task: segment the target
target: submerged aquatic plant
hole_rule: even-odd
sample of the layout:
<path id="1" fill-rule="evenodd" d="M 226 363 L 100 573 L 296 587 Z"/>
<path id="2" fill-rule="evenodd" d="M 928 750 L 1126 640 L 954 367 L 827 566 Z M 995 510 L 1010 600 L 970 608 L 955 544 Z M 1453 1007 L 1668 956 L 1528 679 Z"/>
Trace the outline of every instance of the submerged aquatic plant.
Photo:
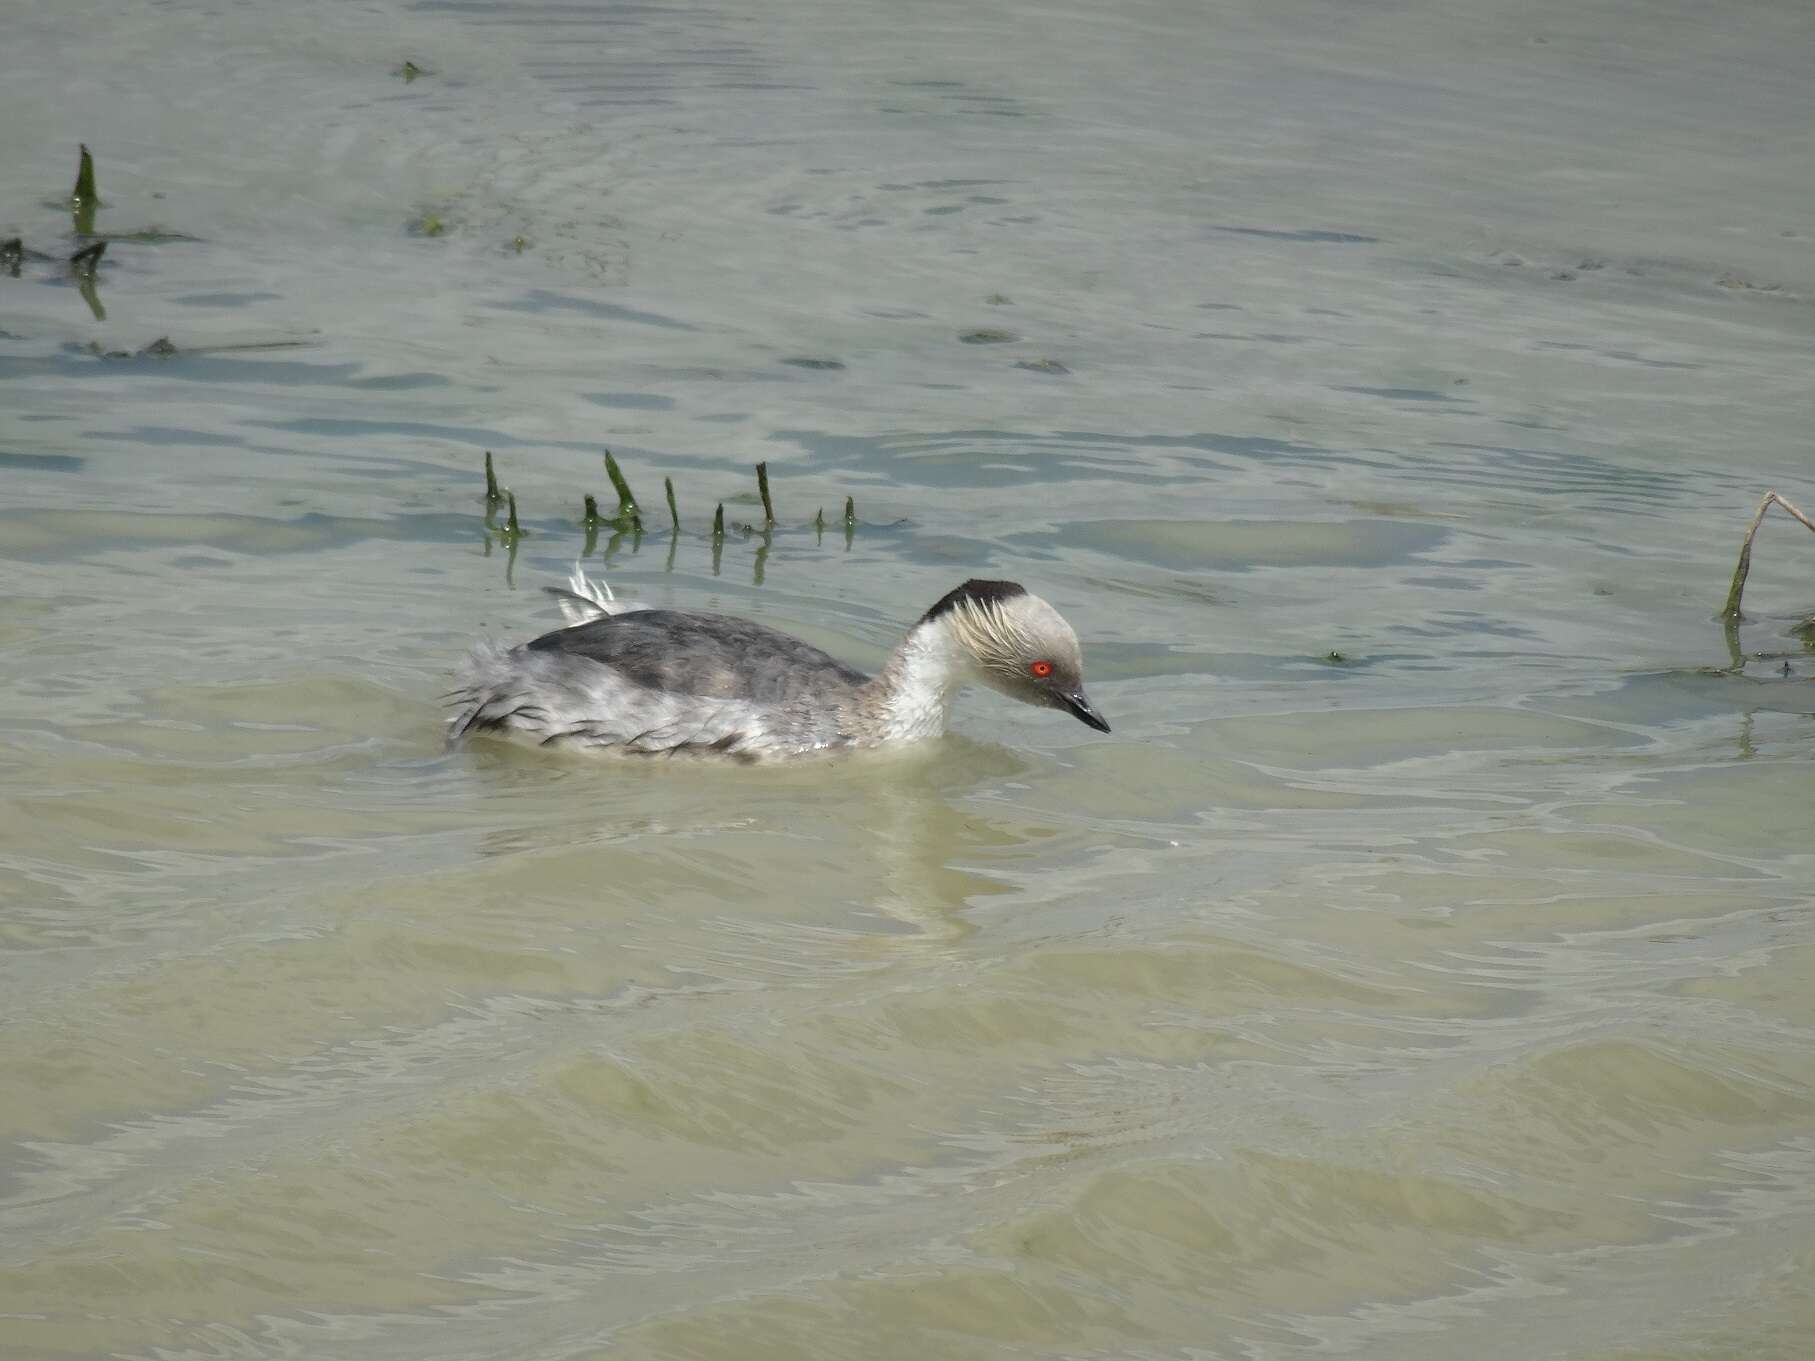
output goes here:
<path id="1" fill-rule="evenodd" d="M 68 200 L 68 205 L 72 213 L 74 230 L 78 236 L 92 235 L 94 228 L 96 210 L 102 205 L 97 192 L 94 161 L 87 144 L 80 144 L 79 166 L 76 181 Z"/>
<path id="2" fill-rule="evenodd" d="M 766 461 L 755 464 L 760 497 L 764 512 L 765 526 L 772 526 L 776 523 L 771 499 Z"/>
<path id="3" fill-rule="evenodd" d="M 69 258 L 69 265 L 80 274 L 92 278 L 99 263 L 107 248 L 107 241 L 98 241 L 72 254 Z"/>
<path id="4" fill-rule="evenodd" d="M 69 265 L 76 282 L 77 289 L 96 321 L 104 321 L 108 317 L 99 297 L 97 283 L 97 267 L 106 249 L 106 241 L 98 241 L 70 255 Z"/>
<path id="5" fill-rule="evenodd" d="M 614 530 L 603 551 L 608 561 L 628 534 L 632 553 L 639 549 L 645 534 L 640 507 L 614 454 L 604 451 L 605 469 L 620 500 L 615 514 L 602 511 L 594 494 L 583 494 L 580 527 L 586 532 L 581 557 L 591 557 L 598 545 L 599 531 L 608 527 Z M 764 563 L 777 533 L 788 532 L 779 527 L 769 485 L 767 462 L 756 464 L 758 493 L 764 511 L 761 526 L 736 520 L 727 525 L 724 501 L 715 504 L 709 537 L 714 575 L 718 574 L 728 528 L 743 538 L 760 537 L 753 564 L 754 584 L 763 585 Z M 485 450 L 483 457 L 485 477 L 485 548 L 488 556 L 495 541 L 510 548 L 513 562 L 517 540 L 529 533 L 518 521 L 514 492 L 499 485 L 493 451 Z M 681 536 L 677 499 L 672 477 L 663 477 L 664 493 L 673 530 L 668 537 L 668 567 L 672 570 Z M 846 549 L 851 547 L 857 523 L 853 496 L 846 497 L 842 522 Z M 817 512 L 811 526 L 821 538 L 827 522 L 822 506 Z M 500 509 L 507 510 L 501 526 L 495 518 Z"/>
<path id="6" fill-rule="evenodd" d="M 1726 671 L 1730 674 L 1742 673 L 1748 659 L 1740 644 L 1741 606 L 1743 591 L 1749 574 L 1754 541 L 1769 507 L 1775 504 L 1808 529 L 1815 532 L 1815 523 L 1776 491 L 1768 491 L 1761 500 L 1746 531 L 1726 601 L 1720 614 L 1730 664 Z M 1807 650 L 1815 634 L 1815 615 L 1811 615 L 1792 630 Z M 1772 659 L 1782 654 L 1754 653 L 1756 659 Z M 1785 659 L 1782 674 L 1787 679 L 1794 673 Z"/>
<path id="7" fill-rule="evenodd" d="M 583 499 L 583 515 L 580 522 L 586 534 L 580 556 L 584 558 L 590 558 L 596 547 L 600 527 L 606 522 L 599 513 L 595 496 L 586 493 Z"/>
<path id="8" fill-rule="evenodd" d="M 123 242 L 137 244 L 200 243 L 202 238 L 186 233 L 174 231 L 158 226 L 152 226 L 123 232 L 89 232 L 85 234 L 107 242 Z"/>
<path id="9" fill-rule="evenodd" d="M 1723 619 L 1736 623 L 1741 617 L 1741 602 L 1744 588 L 1750 569 L 1754 541 L 1766 513 L 1773 504 L 1777 505 L 1808 529 L 1815 532 L 1815 522 L 1773 489 L 1767 492 L 1761 500 L 1744 537 L 1727 599 L 1721 613 Z"/>
<path id="10" fill-rule="evenodd" d="M 70 197 L 71 206 L 99 205 L 94 162 L 90 149 L 84 144 L 79 144 L 79 166 L 77 178 Z"/>
<path id="11" fill-rule="evenodd" d="M 607 449 L 604 453 L 605 468 L 609 479 L 619 498 L 616 518 L 618 522 L 636 530 L 641 530 L 640 508 L 617 462 Z"/>

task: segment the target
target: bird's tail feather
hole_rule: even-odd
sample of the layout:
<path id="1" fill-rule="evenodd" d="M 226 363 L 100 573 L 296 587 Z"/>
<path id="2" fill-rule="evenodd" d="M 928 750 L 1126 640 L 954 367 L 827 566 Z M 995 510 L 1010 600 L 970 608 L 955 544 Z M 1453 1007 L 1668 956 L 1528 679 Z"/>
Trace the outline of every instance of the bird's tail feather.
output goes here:
<path id="1" fill-rule="evenodd" d="M 554 597 L 570 625 L 582 624 L 601 617 L 607 617 L 642 610 L 649 607 L 641 602 L 617 600 L 606 581 L 589 579 L 577 561 L 566 587 L 543 588 Z"/>

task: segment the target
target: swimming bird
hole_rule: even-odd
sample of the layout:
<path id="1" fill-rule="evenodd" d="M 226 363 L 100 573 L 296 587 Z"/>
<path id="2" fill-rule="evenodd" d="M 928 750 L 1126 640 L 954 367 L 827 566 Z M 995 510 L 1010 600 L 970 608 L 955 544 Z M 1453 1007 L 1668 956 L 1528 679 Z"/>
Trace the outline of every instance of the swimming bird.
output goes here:
<path id="1" fill-rule="evenodd" d="M 1077 635 L 1056 609 L 1015 582 L 972 579 L 948 592 L 921 616 L 873 679 L 794 637 L 738 617 L 620 601 L 576 568 L 566 590 L 551 588 L 570 624 L 517 647 L 483 645 L 474 651 L 452 700 L 449 741 L 478 733 L 500 734 L 548 746 L 642 755 L 699 755 L 753 762 L 832 748 L 881 746 L 940 735 L 956 692 L 972 681 L 1034 706 L 1064 710 L 1099 732 L 1111 730 L 1085 694 Z"/>

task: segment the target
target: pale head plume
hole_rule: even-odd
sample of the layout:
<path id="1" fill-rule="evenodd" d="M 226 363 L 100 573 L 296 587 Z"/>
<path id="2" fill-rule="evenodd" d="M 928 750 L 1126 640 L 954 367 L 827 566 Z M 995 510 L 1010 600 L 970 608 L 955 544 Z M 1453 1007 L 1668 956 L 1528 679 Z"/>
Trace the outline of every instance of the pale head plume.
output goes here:
<path id="1" fill-rule="evenodd" d="M 1002 599 L 959 599 L 948 616 L 954 638 L 986 668 L 1019 678 L 1028 659 L 1058 648 L 1076 652 L 1074 636 L 1057 612 L 1038 597 L 1026 594 Z"/>

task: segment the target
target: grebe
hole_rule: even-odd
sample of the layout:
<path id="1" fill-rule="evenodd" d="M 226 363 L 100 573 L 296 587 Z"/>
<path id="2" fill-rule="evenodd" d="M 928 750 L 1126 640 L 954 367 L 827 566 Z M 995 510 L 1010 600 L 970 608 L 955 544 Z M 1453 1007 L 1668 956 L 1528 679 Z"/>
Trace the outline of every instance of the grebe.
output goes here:
<path id="1" fill-rule="evenodd" d="M 972 579 L 957 587 L 926 610 L 873 679 L 786 633 L 737 617 L 622 602 L 576 568 L 567 590 L 553 589 L 570 624 L 517 647 L 484 645 L 474 651 L 453 701 L 449 740 L 490 732 L 551 746 L 635 754 L 690 754 L 757 762 L 830 748 L 888 745 L 941 734 L 956 691 L 973 681 L 1027 704 L 1064 710 L 1099 732 L 1111 729 L 1085 695 L 1077 636 L 1056 609 L 1015 582 Z"/>

